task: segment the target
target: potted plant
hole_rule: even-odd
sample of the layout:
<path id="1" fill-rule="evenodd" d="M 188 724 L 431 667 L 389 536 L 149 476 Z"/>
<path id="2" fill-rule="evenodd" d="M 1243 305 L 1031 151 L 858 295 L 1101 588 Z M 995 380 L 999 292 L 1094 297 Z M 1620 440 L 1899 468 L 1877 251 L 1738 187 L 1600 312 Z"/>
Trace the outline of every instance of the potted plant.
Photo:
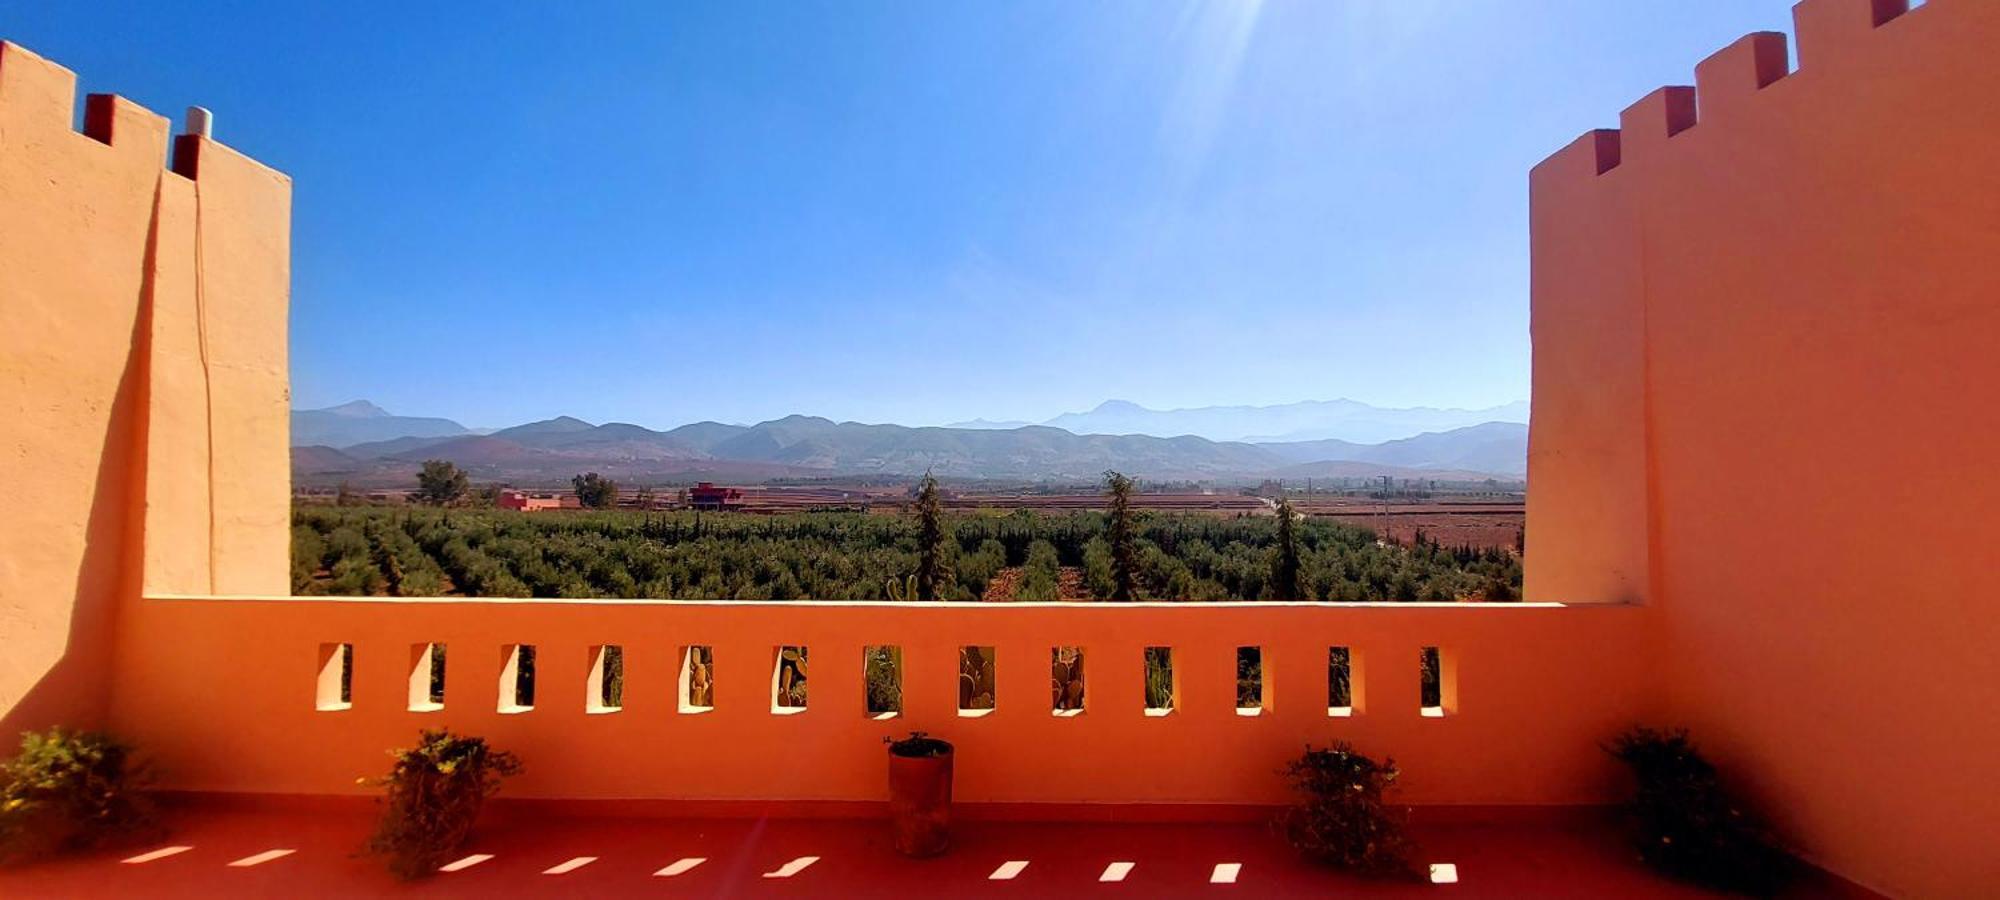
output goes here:
<path id="1" fill-rule="evenodd" d="M 907 738 L 899 740 L 884 739 L 889 746 L 890 809 L 896 850 L 906 855 L 920 858 L 940 855 L 948 849 L 952 793 L 953 747 L 949 742 L 927 736 L 924 732 L 912 732 Z"/>
<path id="2" fill-rule="evenodd" d="M 17 757 L 0 764 L 0 864 L 30 861 L 59 852 L 92 848 L 150 837 L 160 833 L 152 802 L 144 792 L 150 781 L 149 768 L 135 760 L 131 747 L 105 734 L 54 729 L 46 733 L 24 732 Z"/>
<path id="3" fill-rule="evenodd" d="M 1411 860 L 1413 845 L 1404 830 L 1401 818 L 1386 802 L 1385 796 L 1400 774 L 1393 760 L 1376 761 L 1343 742 L 1322 750 L 1308 746 L 1304 755 L 1289 763 L 1284 771 L 1300 799 L 1282 813 L 1275 824 L 1282 836 L 1308 860 L 1357 875 L 1386 878 L 1414 878 L 1418 870 Z"/>
<path id="4" fill-rule="evenodd" d="M 484 739 L 428 729 L 421 732 L 418 746 L 392 751 L 395 762 L 389 775 L 373 783 L 388 789 L 382 818 L 367 850 L 386 858 L 393 873 L 406 879 L 429 875 L 465 842 L 487 798 L 496 793 L 503 778 L 520 773 L 519 759 L 509 752 L 491 749 Z"/>
<path id="5" fill-rule="evenodd" d="M 1715 766 L 1697 749 L 1685 730 L 1664 731 L 1636 726 L 1613 739 L 1604 749 L 1630 768 L 1637 788 L 1627 807 L 1634 845 L 1643 861 L 1665 874 L 1715 890 L 1763 897 L 1778 894 L 1796 875 L 1796 863 L 1778 847 L 1765 825 L 1725 788 Z"/>

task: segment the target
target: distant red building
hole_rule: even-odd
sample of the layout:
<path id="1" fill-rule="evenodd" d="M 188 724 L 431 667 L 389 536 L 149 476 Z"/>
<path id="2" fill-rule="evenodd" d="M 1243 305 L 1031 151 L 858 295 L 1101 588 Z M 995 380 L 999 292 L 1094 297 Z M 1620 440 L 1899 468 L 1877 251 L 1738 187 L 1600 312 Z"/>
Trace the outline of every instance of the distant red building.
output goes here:
<path id="1" fill-rule="evenodd" d="M 580 508 L 581 504 L 574 494 L 542 493 L 533 494 L 512 490 L 502 490 L 496 500 L 498 508 L 525 511 L 534 511 L 551 509 Z"/>
<path id="2" fill-rule="evenodd" d="M 701 482 L 688 490 L 689 505 L 691 509 L 717 511 L 741 508 L 743 500 L 743 493 L 736 488 L 718 487 L 708 482 Z"/>

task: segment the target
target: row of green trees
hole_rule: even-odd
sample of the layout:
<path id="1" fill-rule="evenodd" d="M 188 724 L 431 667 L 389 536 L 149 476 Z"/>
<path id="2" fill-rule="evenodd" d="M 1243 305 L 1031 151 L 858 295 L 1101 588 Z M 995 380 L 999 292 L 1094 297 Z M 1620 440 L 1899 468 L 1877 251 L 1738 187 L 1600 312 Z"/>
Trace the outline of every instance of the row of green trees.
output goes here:
<path id="1" fill-rule="evenodd" d="M 468 474 L 451 461 L 440 459 L 429 459 L 422 463 L 416 477 L 417 487 L 412 499 L 421 504 L 441 507 L 463 504 L 475 497 Z M 575 475 L 570 481 L 582 507 L 594 509 L 608 509 L 616 505 L 618 490 L 616 482 L 592 471 Z M 650 506 L 650 492 L 641 490 L 641 507 Z M 348 492 L 343 484 L 342 495 Z M 486 504 L 492 503 L 489 495 Z"/>
<path id="2" fill-rule="evenodd" d="M 299 594 L 438 596 L 635 597 L 759 600 L 976 600 L 1003 568 L 1022 567 L 1016 599 L 1055 599 L 1063 570 L 1076 570 L 1088 595 L 1105 600 L 1400 600 L 1513 599 L 1519 595 L 1520 561 L 1506 551 L 1442 546 L 1426 540 L 1409 547 L 1381 544 L 1367 529 L 1295 516 L 1283 504 L 1278 517 L 1223 518 L 1198 514 L 1139 514 L 1115 500 L 1104 513 L 946 514 L 932 484 L 924 485 L 914 518 L 831 512 L 764 516 L 603 510 L 568 513 L 518 513 L 498 510 L 300 507 L 294 512 L 293 581 Z"/>

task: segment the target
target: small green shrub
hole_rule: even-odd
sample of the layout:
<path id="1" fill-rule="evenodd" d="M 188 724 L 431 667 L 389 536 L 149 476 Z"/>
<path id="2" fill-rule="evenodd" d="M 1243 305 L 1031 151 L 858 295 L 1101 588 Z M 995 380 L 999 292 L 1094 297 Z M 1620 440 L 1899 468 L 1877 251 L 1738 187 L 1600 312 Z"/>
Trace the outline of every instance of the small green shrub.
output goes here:
<path id="1" fill-rule="evenodd" d="M 130 747 L 104 734 L 53 729 L 46 733 L 23 733 L 18 755 L 0 766 L 0 862 L 26 861 L 56 852 L 88 848 L 150 835 L 158 830 L 152 804 L 142 791 L 149 779 L 146 767 L 136 762 Z"/>
<path id="2" fill-rule="evenodd" d="M 387 859 L 391 871 L 405 879 L 427 876 L 448 860 L 448 856 L 463 846 L 486 799 L 498 791 L 502 778 L 519 774 L 522 765 L 514 754 L 491 749 L 483 738 L 458 736 L 447 730 L 422 730 L 418 746 L 392 751 L 395 761 L 389 774 L 375 783 L 387 788 L 383 818 L 366 849 Z"/>
<path id="3" fill-rule="evenodd" d="M 1791 878 L 1795 863 L 1774 844 L 1765 828 L 1722 788 L 1713 765 L 1701 755 L 1684 730 L 1663 732 L 1648 728 L 1633 728 L 1614 739 L 1605 749 L 1628 766 L 1637 780 L 1637 791 L 1627 808 L 1634 830 L 1634 843 L 1644 862 L 1665 874 L 1713 889 L 1762 896 L 1774 895 Z"/>
<path id="4" fill-rule="evenodd" d="M 1383 798 L 1400 773 L 1391 759 L 1379 763 L 1343 742 L 1325 750 L 1308 747 L 1302 756 L 1288 764 L 1283 772 L 1301 799 L 1278 818 L 1277 828 L 1289 843 L 1309 860 L 1356 874 L 1374 877 L 1416 877 L 1417 869 L 1410 857 L 1414 848 L 1399 819 Z"/>
<path id="5" fill-rule="evenodd" d="M 885 736 L 883 739 L 892 754 L 903 757 L 922 758 L 942 756 L 952 753 L 953 747 L 949 742 L 931 737 L 926 732 L 912 731 L 907 738 L 896 739 Z"/>

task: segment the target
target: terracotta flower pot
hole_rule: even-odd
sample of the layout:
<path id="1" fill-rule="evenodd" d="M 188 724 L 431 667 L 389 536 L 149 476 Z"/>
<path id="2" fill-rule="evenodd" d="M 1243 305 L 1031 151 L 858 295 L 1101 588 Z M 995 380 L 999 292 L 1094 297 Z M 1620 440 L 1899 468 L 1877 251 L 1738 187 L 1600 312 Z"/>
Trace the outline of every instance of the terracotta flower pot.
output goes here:
<path id="1" fill-rule="evenodd" d="M 916 750 L 927 750 L 920 755 L 905 755 L 892 746 L 889 752 L 890 808 L 896 849 L 903 854 L 915 857 L 938 856 L 948 850 L 952 794 L 953 750 L 950 744 L 932 739 Z"/>

